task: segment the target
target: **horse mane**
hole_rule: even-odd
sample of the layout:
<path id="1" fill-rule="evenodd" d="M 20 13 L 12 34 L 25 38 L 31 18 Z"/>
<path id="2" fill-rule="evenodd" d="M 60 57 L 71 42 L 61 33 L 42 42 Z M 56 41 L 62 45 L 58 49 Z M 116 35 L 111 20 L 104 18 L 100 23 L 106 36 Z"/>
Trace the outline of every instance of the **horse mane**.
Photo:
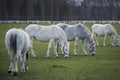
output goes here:
<path id="1" fill-rule="evenodd" d="M 59 28 L 59 30 L 62 34 L 63 36 L 64 34 L 64 38 L 62 37 L 63 40 L 65 37 L 65 39 L 67 43 L 67 38 L 65 33 L 58 25 L 54 25 L 58 28 Z"/>
<path id="2" fill-rule="evenodd" d="M 116 35 L 118 35 L 116 30 L 112 24 L 108 24 L 106 25 L 111 26 L 112 30 L 114 31 L 114 35 L 118 36 Z"/>
<path id="3" fill-rule="evenodd" d="M 90 35 L 91 33 L 91 32 L 88 28 L 88 27 L 81 23 L 79 23 L 75 25 L 78 26 L 79 28 L 82 27 L 80 28 L 85 28 Z"/>
<path id="4" fill-rule="evenodd" d="M 59 26 L 64 30 L 67 26 L 68 28 L 68 25 L 64 23 L 58 23 L 57 26 Z"/>

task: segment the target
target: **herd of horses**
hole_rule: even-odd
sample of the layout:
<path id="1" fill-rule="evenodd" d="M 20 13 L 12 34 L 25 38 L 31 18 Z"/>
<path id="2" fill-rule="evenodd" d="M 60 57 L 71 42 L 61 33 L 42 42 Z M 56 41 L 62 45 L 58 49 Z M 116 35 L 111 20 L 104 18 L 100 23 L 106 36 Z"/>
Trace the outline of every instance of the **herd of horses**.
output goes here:
<path id="1" fill-rule="evenodd" d="M 37 57 L 36 56 L 33 49 L 33 44 L 34 38 L 38 39 L 40 41 L 45 42 L 49 42 L 48 45 L 48 49 L 46 53 L 46 57 L 50 57 L 50 49 L 53 44 L 54 46 L 54 53 L 56 57 L 59 57 L 58 51 L 58 47 L 60 47 L 63 55 L 64 55 L 65 58 L 68 58 L 69 56 L 69 42 L 67 41 L 75 41 L 74 44 L 74 55 L 77 55 L 76 49 L 78 44 L 78 41 L 81 40 L 82 44 L 82 48 L 84 55 L 86 55 L 88 54 L 84 47 L 85 45 L 85 39 L 87 43 L 87 46 L 92 56 L 94 56 L 96 52 L 96 45 L 99 46 L 99 44 L 97 40 L 97 36 L 103 36 L 104 38 L 103 45 L 106 46 L 105 42 L 106 36 L 110 36 L 110 38 L 112 46 L 114 46 L 114 44 L 117 46 L 119 46 L 119 37 L 117 33 L 115 28 L 110 24 L 95 24 L 90 28 L 92 28 L 92 32 L 84 25 L 80 23 L 78 24 L 72 25 L 61 23 L 59 23 L 59 24 L 47 26 L 48 27 L 41 25 L 35 24 L 31 24 L 27 26 L 23 31 L 23 29 L 19 29 L 13 28 L 8 30 L 5 37 L 5 41 L 6 47 L 8 51 L 8 53 L 10 57 L 10 64 L 8 72 L 9 73 L 12 75 L 17 76 L 18 72 L 18 60 L 20 56 L 20 61 L 22 65 L 22 70 L 23 72 L 27 72 L 28 70 L 28 62 L 27 64 L 28 58 L 28 54 L 29 48 L 33 57 Z M 113 41 L 114 38 L 114 43 Z"/>

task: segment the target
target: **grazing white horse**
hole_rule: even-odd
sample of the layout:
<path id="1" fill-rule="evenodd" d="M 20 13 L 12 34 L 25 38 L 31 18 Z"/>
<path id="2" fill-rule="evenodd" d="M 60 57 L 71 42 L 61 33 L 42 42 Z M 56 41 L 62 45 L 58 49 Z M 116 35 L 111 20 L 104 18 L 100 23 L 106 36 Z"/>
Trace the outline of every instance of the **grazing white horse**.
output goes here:
<path id="1" fill-rule="evenodd" d="M 57 25 L 45 26 L 35 24 L 31 24 L 29 25 L 24 29 L 28 32 L 28 33 L 30 37 L 31 43 L 32 46 L 33 42 L 34 37 L 35 38 L 39 40 L 40 41 L 45 42 L 49 42 L 48 47 L 46 58 L 47 57 L 51 56 L 49 55 L 50 51 L 50 49 L 53 43 L 54 43 L 55 47 L 54 45 L 54 52 L 56 57 L 58 57 L 59 56 L 56 49 L 56 44 L 58 40 L 60 41 L 62 45 L 62 49 L 64 53 L 64 57 L 69 57 L 68 53 L 69 55 L 69 46 L 67 42 L 67 38 L 65 33 L 61 28 L 57 27 L 55 26 Z M 31 45 L 31 50 L 33 57 L 37 57 L 36 56 L 34 52 L 33 48 Z"/>
<path id="2" fill-rule="evenodd" d="M 11 75 L 17 76 L 18 70 L 18 62 L 20 56 L 20 60 L 22 65 L 22 70 L 23 72 L 27 72 L 28 68 L 27 59 L 28 61 L 28 52 L 30 45 L 30 41 L 29 36 L 24 30 L 20 29 L 13 28 L 9 30 L 8 30 L 6 34 L 5 41 L 6 47 L 8 51 L 8 53 L 10 57 L 10 64 L 9 68 L 8 73 L 11 73 Z"/>
<path id="3" fill-rule="evenodd" d="M 95 55 L 95 50 L 96 50 L 95 46 L 93 42 L 93 40 L 91 36 L 91 32 L 89 30 L 86 26 L 82 24 L 70 25 L 62 23 L 60 23 L 58 24 L 57 25 L 64 30 L 67 36 L 67 38 L 69 41 L 74 40 L 75 40 L 74 49 L 74 55 L 78 54 L 77 53 L 76 50 L 77 44 L 78 46 L 78 41 L 81 40 L 82 42 L 82 48 L 85 56 L 86 54 L 87 56 L 87 53 L 84 47 L 84 44 L 85 38 L 88 44 L 88 47 L 91 54 L 91 55 Z"/>
<path id="4" fill-rule="evenodd" d="M 105 46 L 106 46 L 105 41 L 107 36 L 110 36 L 110 40 L 113 47 L 115 42 L 116 47 L 117 46 L 119 45 L 119 38 L 117 33 L 114 27 L 110 24 L 94 24 L 92 27 L 92 34 L 94 38 L 94 43 L 95 41 L 98 47 L 99 43 L 97 39 L 97 36 L 103 36 L 104 37 L 103 44 Z M 113 44 L 112 37 L 114 38 L 114 43 Z"/>

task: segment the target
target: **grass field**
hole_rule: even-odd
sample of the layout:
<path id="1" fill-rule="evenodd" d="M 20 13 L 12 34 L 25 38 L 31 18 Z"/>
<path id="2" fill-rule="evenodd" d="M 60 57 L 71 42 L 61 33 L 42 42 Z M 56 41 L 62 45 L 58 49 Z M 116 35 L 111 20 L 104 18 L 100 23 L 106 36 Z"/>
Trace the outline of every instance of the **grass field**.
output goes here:
<path id="1" fill-rule="evenodd" d="M 54 54 L 53 53 L 53 47 L 52 47 L 50 56 L 52 57 L 46 59 L 47 43 L 43 43 L 38 41 L 39 40 L 35 40 L 34 45 L 34 49 L 37 56 L 37 58 L 33 58 L 31 55 L 29 58 L 29 71 L 26 73 L 22 73 L 21 70 L 21 66 L 19 63 L 19 72 L 17 77 L 12 76 L 7 73 L 9 65 L 9 57 L 6 49 L 4 40 L 5 38 L 5 34 L 7 30 L 13 27 L 19 28 L 21 27 L 25 27 L 29 24 L 0 24 L 0 80 L 120 80 L 120 47 L 112 46 L 111 45 L 108 37 L 107 40 L 107 46 L 105 47 L 103 47 L 102 42 L 102 38 L 99 37 L 98 39 L 100 43 L 100 47 L 96 47 L 96 55 L 92 57 L 88 51 L 88 56 L 83 56 L 83 53 L 81 49 L 81 44 L 79 41 L 79 45 L 77 49 L 78 54 L 79 55 L 75 56 L 73 54 L 74 41 L 71 42 L 70 47 L 70 57 L 66 59 L 65 59 L 62 54 L 59 58 L 55 58 Z M 119 35 L 120 33 L 120 25 L 116 23 L 117 24 L 113 24 L 115 27 Z M 86 25 L 90 28 L 92 24 L 84 24 Z"/>

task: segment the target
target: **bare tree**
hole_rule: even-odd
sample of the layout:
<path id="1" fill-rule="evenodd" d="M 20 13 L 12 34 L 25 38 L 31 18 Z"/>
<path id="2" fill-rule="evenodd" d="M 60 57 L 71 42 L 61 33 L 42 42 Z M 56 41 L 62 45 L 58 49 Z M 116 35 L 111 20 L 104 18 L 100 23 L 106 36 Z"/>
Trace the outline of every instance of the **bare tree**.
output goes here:
<path id="1" fill-rule="evenodd" d="M 32 20 L 65 20 L 120 20 L 120 0 L 0 0 L 0 20 L 27 20 L 25 19 Z"/>

